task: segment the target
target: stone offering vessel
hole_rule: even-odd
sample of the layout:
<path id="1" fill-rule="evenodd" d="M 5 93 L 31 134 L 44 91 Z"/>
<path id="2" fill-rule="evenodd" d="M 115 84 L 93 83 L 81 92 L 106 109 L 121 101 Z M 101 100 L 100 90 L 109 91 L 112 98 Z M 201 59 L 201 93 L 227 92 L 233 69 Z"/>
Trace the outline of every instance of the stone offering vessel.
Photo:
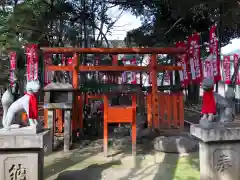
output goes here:
<path id="1" fill-rule="evenodd" d="M 34 80 L 36 81 L 31 81 L 27 83 L 26 87 L 26 91 L 25 95 L 14 102 L 13 101 L 13 96 L 10 91 L 11 90 L 6 90 L 2 97 L 3 115 L 2 121 L 3 129 L 0 130 L 9 131 L 18 129 L 22 129 L 19 124 L 14 124 L 15 115 L 23 110 L 27 113 L 29 121 L 29 126 L 27 127 L 23 127 L 24 129 L 29 130 L 33 133 L 37 133 L 41 128 L 38 122 L 38 106 L 37 97 L 36 95 L 40 89 L 40 84 L 38 80 Z"/>

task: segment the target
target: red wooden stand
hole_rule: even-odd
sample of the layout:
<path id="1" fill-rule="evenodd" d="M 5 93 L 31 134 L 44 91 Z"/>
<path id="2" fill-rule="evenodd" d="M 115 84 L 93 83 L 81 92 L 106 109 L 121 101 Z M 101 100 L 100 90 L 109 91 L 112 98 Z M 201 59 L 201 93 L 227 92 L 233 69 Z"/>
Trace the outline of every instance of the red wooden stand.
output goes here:
<path id="1" fill-rule="evenodd" d="M 111 123 L 128 123 L 132 124 L 132 154 L 135 155 L 136 155 L 136 95 L 132 95 L 132 106 L 112 106 L 114 107 L 109 106 L 109 100 L 107 95 L 105 95 L 103 96 L 104 100 L 104 156 L 106 156 L 107 158 L 108 152 L 108 124 Z"/>

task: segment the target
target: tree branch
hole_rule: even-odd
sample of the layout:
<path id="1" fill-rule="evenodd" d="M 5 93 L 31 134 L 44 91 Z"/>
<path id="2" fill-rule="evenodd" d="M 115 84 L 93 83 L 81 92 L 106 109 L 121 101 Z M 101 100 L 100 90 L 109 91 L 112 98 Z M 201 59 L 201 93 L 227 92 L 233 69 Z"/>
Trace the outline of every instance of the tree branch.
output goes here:
<path id="1" fill-rule="evenodd" d="M 164 37 L 165 36 L 174 28 L 175 28 L 175 26 L 185 18 L 182 17 L 180 18 L 175 22 L 171 28 L 167 30 L 168 31 L 164 33 Z"/>
<path id="2" fill-rule="evenodd" d="M 122 10 L 121 12 L 112 23 L 111 22 L 107 28 L 106 32 L 105 33 L 105 37 L 109 31 L 110 33 L 110 29 L 115 26 L 113 25 L 119 20 L 122 15 L 124 11 Z"/>
<path id="3" fill-rule="evenodd" d="M 97 26 L 94 22 L 92 22 L 92 26 L 99 31 L 99 34 L 101 34 L 106 42 L 108 48 L 110 46 L 107 38 L 105 34 L 106 33 L 103 33 L 102 29 Z"/>

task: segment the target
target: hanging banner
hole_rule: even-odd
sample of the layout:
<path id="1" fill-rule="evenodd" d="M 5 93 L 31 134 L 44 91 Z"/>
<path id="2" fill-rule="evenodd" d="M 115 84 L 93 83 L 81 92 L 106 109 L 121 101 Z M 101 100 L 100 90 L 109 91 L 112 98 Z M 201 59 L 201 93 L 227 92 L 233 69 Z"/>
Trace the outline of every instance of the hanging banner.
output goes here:
<path id="1" fill-rule="evenodd" d="M 164 81 L 168 83 L 169 84 L 170 84 L 170 80 L 172 75 L 171 76 L 171 72 L 167 71 L 164 73 Z"/>
<path id="2" fill-rule="evenodd" d="M 225 83 L 228 84 L 232 83 L 231 82 L 231 78 L 230 67 L 230 56 L 224 56 L 223 65 L 223 70 L 225 79 Z"/>
<path id="3" fill-rule="evenodd" d="M 126 83 L 127 79 L 127 74 L 128 73 L 124 72 L 122 74 L 122 83 Z M 123 65 L 125 65 L 127 61 L 125 57 L 123 57 L 122 60 Z"/>
<path id="4" fill-rule="evenodd" d="M 38 49 L 38 45 L 36 44 L 30 44 L 26 46 L 26 52 L 27 68 L 27 81 L 36 80 L 38 79 L 38 55 L 37 53 Z"/>
<path id="5" fill-rule="evenodd" d="M 182 86 L 186 86 L 185 87 L 189 84 L 190 80 L 190 75 L 189 71 L 188 60 L 187 53 L 185 53 L 183 54 L 178 56 L 178 58 L 177 65 L 183 67 L 183 70 L 179 71 L 180 79 Z M 177 42 L 176 45 L 177 48 L 187 48 L 187 46 L 185 42 Z"/>
<path id="6" fill-rule="evenodd" d="M 67 65 L 72 65 L 73 59 L 74 58 L 69 57 L 71 58 L 67 58 Z"/>
<path id="7" fill-rule="evenodd" d="M 239 60 L 237 59 L 239 59 L 239 55 L 238 54 L 234 54 L 233 56 L 234 60 L 234 71 L 236 68 Z M 237 71 L 236 84 L 239 85 L 240 83 L 240 73 L 239 68 Z M 240 66 L 239 65 L 239 67 L 240 67 Z"/>
<path id="8" fill-rule="evenodd" d="M 46 70 L 45 67 L 47 65 L 51 65 L 52 63 L 52 55 L 47 53 L 44 53 L 44 84 L 45 86 L 50 83 L 51 83 L 53 79 L 53 75 L 52 72 Z"/>
<path id="9" fill-rule="evenodd" d="M 210 53 L 212 56 L 212 60 L 211 60 L 214 76 L 214 81 L 217 82 L 221 80 L 220 65 L 220 56 L 218 55 L 219 53 L 219 42 L 217 37 L 216 36 L 216 31 L 217 27 L 215 25 L 211 27 L 209 33 L 210 33 L 209 35 L 210 39 L 209 40 L 210 42 L 209 47 Z"/>
<path id="10" fill-rule="evenodd" d="M 14 85 L 15 77 L 16 63 L 17 56 L 16 52 L 11 52 L 9 53 L 10 61 L 10 85 L 13 86 Z"/>
<path id="11" fill-rule="evenodd" d="M 133 84 L 137 84 L 137 81 L 136 72 L 131 72 L 131 82 L 129 83 Z M 137 65 L 137 61 L 135 55 L 131 61 L 131 65 Z"/>
<path id="12" fill-rule="evenodd" d="M 137 81 L 136 72 L 130 72 L 126 71 L 122 73 L 122 82 L 124 83 L 137 84 Z M 137 61 L 135 56 L 127 56 L 125 55 L 122 59 L 122 61 L 124 65 L 124 66 L 131 65 L 137 65 Z"/>
<path id="13" fill-rule="evenodd" d="M 213 71 L 212 62 L 208 60 L 205 60 L 204 63 L 204 78 L 208 78 L 213 79 L 214 78 L 213 73 Z"/>
<path id="14" fill-rule="evenodd" d="M 199 37 L 198 33 L 196 33 L 189 37 L 188 38 L 188 45 L 189 49 L 188 54 L 190 66 L 191 74 L 191 79 L 193 83 L 198 83 L 200 84 L 202 80 L 202 66 L 200 56 L 200 44 L 199 46 L 200 36 Z"/>
<path id="15" fill-rule="evenodd" d="M 212 60 L 212 55 L 210 54 L 203 62 L 203 77 L 206 78 L 214 79 L 213 65 Z"/>
<path id="16" fill-rule="evenodd" d="M 63 53 L 62 55 L 61 53 L 61 62 L 62 66 L 65 66 L 66 64 L 66 58 Z"/>

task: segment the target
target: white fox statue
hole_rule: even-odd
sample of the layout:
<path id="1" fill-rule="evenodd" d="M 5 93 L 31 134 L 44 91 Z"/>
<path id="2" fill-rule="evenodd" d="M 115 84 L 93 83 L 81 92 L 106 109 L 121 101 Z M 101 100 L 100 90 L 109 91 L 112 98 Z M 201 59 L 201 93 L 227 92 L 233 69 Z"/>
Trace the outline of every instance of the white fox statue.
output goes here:
<path id="1" fill-rule="evenodd" d="M 40 84 L 38 80 L 34 81 L 29 81 L 26 86 L 26 91 L 25 95 L 14 102 L 13 101 L 13 97 L 12 93 L 8 90 L 6 90 L 2 97 L 1 101 L 2 103 L 3 109 L 3 113 L 2 124 L 5 130 L 10 130 L 15 128 L 19 128 L 21 126 L 18 124 L 12 124 L 14 120 L 16 113 L 17 113 L 23 110 L 26 112 L 29 120 L 29 125 L 33 127 L 37 127 L 38 123 L 38 104 L 36 94 L 39 90 L 40 88 Z"/>

